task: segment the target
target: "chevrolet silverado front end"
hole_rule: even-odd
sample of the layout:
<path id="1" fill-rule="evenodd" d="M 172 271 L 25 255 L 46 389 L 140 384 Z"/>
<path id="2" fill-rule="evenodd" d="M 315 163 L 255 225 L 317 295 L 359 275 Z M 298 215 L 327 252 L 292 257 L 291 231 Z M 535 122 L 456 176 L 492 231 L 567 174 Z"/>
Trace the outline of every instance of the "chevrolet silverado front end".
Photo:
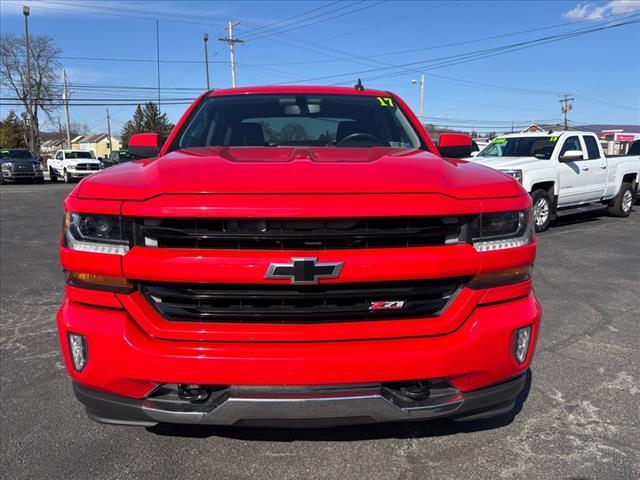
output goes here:
<path id="1" fill-rule="evenodd" d="M 66 199 L 61 258 L 66 277 L 64 300 L 57 316 L 61 349 L 76 392 L 91 418 L 108 423 L 151 425 L 161 422 L 236 425 L 318 426 L 445 417 L 470 420 L 509 412 L 525 383 L 539 329 L 541 311 L 532 289 L 530 275 L 536 248 L 528 195 L 514 179 L 488 168 L 459 160 L 441 158 L 415 116 L 399 98 L 387 92 L 320 87 L 267 87 L 208 92 L 193 103 L 154 157 L 115 166 L 83 180 Z M 154 152 L 156 137 L 145 134 L 130 142 Z"/>

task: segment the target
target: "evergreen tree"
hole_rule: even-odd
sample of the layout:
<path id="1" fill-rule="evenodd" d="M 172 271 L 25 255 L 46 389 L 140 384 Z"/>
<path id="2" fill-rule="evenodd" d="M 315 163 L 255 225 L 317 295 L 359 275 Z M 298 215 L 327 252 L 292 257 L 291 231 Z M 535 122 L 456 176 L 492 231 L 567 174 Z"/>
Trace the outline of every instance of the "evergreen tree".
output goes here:
<path id="1" fill-rule="evenodd" d="M 121 134 L 122 138 L 122 144 L 127 147 L 129 140 L 132 135 L 140 133 L 158 133 L 161 138 L 166 138 L 173 128 L 173 124 L 169 122 L 166 114 L 160 115 L 156 102 L 149 102 L 142 107 L 139 104 L 134 111 L 133 118 L 125 123 Z"/>
<path id="2" fill-rule="evenodd" d="M 158 133 L 161 138 L 166 138 L 174 127 L 168 120 L 166 114 L 160 114 L 157 104 L 152 102 L 149 102 L 143 106 L 143 121 L 145 130 L 148 132 Z"/>
<path id="3" fill-rule="evenodd" d="M 25 133 L 25 125 L 12 109 L 8 114 L 6 118 L 2 120 L 0 128 L 0 147 L 7 148 L 27 148 Z"/>
<path id="4" fill-rule="evenodd" d="M 133 119 L 126 122 L 123 127 L 121 134 L 122 140 L 122 144 L 124 147 L 128 146 L 128 143 L 131 136 L 135 134 L 144 132 L 144 121 L 142 108 L 139 104 L 135 110 L 133 115 Z"/>

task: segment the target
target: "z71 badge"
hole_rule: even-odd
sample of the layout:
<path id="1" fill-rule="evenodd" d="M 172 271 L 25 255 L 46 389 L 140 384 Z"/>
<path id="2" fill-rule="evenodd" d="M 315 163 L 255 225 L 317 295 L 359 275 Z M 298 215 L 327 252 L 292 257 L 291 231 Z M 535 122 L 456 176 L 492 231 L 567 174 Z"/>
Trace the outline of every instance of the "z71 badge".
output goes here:
<path id="1" fill-rule="evenodd" d="M 375 311 L 380 310 L 393 310 L 400 309 L 404 308 L 405 301 L 376 301 L 370 303 L 369 310 Z"/>

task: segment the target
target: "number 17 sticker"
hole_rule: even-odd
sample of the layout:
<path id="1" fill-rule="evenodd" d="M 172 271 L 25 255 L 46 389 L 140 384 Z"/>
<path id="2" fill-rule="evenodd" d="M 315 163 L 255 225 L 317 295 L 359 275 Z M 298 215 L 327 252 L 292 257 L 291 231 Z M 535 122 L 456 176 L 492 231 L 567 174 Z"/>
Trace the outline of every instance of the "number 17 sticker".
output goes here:
<path id="1" fill-rule="evenodd" d="M 382 107 L 393 107 L 395 106 L 392 98 L 390 97 L 376 97 L 376 98 Z"/>

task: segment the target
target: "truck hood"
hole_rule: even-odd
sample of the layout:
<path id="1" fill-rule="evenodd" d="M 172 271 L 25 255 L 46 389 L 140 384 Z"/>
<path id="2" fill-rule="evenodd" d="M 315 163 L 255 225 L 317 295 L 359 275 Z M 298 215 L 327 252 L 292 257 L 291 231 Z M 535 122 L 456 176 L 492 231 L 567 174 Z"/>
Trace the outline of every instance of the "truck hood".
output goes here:
<path id="1" fill-rule="evenodd" d="M 476 157 L 471 160 L 474 163 L 488 166 L 500 170 L 508 170 L 536 166 L 544 162 L 548 162 L 548 160 L 540 159 L 532 156 L 530 157 Z"/>
<path id="2" fill-rule="evenodd" d="M 163 194 L 307 194 L 364 193 L 438 193 L 461 199 L 511 197 L 523 194 L 520 186 L 511 178 L 486 167 L 461 160 L 443 159 L 425 151 L 412 149 L 379 148 L 233 147 L 195 148 L 176 151 L 159 158 L 129 162 L 111 167 L 83 180 L 78 187 L 77 194 L 80 198 L 107 198 L 125 200 L 143 200 Z"/>

